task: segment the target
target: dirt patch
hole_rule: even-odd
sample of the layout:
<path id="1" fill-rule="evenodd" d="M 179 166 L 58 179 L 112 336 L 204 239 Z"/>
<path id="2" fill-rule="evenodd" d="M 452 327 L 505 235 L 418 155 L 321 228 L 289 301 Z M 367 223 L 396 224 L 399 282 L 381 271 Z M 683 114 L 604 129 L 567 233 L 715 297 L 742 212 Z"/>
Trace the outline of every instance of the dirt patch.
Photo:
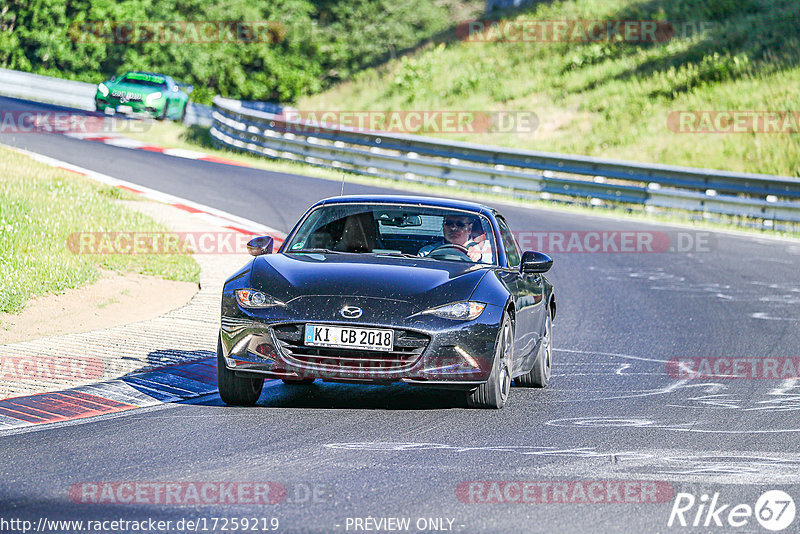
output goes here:
<path id="1" fill-rule="evenodd" d="M 95 284 L 66 292 L 60 295 L 41 297 L 30 301 L 21 314 L 0 314 L 0 344 L 24 341 L 45 337 L 103 329 L 154 318 L 187 304 L 198 291 L 197 283 L 168 281 L 159 278 L 134 274 L 121 275 L 107 270 Z"/>

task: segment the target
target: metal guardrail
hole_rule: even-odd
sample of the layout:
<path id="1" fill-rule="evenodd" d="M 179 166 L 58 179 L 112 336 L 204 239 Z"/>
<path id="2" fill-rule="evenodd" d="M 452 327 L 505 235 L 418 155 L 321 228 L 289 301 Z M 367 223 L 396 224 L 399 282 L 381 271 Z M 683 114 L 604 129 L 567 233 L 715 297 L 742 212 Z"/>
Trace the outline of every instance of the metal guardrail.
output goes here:
<path id="1" fill-rule="evenodd" d="M 94 97 L 96 92 L 96 84 L 68 80 L 0 68 L 0 95 L 89 111 L 95 111 Z M 212 126 L 212 107 L 190 102 L 184 123 L 188 125 L 196 124 L 207 127 Z"/>
<path id="2" fill-rule="evenodd" d="M 96 90 L 96 85 L 87 83 L 61 79 L 0 68 L 0 94 L 7 96 L 80 109 L 94 111 L 94 97 Z"/>
<path id="3" fill-rule="evenodd" d="M 516 196 L 541 199 L 578 198 L 597 205 L 606 201 L 639 204 L 650 210 L 661 208 L 800 223 L 800 179 L 785 177 L 600 159 L 589 157 L 520 150 L 437 139 L 423 136 L 360 131 L 334 126 L 310 124 L 290 120 L 284 115 L 253 109 L 246 103 L 215 96 L 211 135 L 217 144 L 271 158 L 301 161 L 309 164 L 373 176 L 439 185 L 458 185 L 463 188 L 511 193 Z"/>

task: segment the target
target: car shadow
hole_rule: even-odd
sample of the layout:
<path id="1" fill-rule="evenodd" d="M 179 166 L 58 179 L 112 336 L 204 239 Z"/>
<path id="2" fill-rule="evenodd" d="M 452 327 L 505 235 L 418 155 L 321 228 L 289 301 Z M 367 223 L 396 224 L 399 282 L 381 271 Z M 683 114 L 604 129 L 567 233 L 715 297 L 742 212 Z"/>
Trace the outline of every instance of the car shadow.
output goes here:
<path id="1" fill-rule="evenodd" d="M 467 408 L 466 395 L 459 390 L 439 390 L 405 384 L 396 384 L 379 386 L 355 384 L 329 383 L 318 380 L 312 385 L 288 385 L 277 380 L 267 381 L 256 407 L 269 408 L 388 410 L 433 410 Z M 188 402 L 194 404 L 213 406 L 225 406 L 217 394 Z"/>
<path id="2" fill-rule="evenodd" d="M 326 382 L 319 380 L 309 385 L 290 385 L 278 380 L 267 379 L 256 407 L 271 408 L 390 410 L 431 410 L 468 408 L 465 393 L 460 390 L 437 389 L 402 383 L 378 385 Z M 210 406 L 225 406 L 215 389 L 216 383 L 215 354 L 206 350 L 188 351 L 164 349 L 149 353 L 146 364 L 139 369 L 119 378 L 135 389 L 150 396 L 172 402 Z M 186 396 L 186 388 L 196 388 L 199 382 L 201 388 Z M 175 397 L 184 397 L 180 401 Z"/>

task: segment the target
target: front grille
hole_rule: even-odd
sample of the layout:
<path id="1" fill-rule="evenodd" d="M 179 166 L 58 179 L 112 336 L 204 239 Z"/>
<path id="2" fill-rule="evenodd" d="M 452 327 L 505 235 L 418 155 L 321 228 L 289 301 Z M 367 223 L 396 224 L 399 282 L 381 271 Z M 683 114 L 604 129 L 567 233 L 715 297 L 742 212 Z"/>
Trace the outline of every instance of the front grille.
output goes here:
<path id="1" fill-rule="evenodd" d="M 329 371 L 366 371 L 373 372 L 407 370 L 415 365 L 427 347 L 430 341 L 429 336 L 408 330 L 394 329 L 394 346 L 392 351 L 377 351 L 320 347 L 308 347 L 303 344 L 304 324 L 287 324 L 272 327 L 272 331 L 282 354 L 285 360 L 292 365 Z"/>

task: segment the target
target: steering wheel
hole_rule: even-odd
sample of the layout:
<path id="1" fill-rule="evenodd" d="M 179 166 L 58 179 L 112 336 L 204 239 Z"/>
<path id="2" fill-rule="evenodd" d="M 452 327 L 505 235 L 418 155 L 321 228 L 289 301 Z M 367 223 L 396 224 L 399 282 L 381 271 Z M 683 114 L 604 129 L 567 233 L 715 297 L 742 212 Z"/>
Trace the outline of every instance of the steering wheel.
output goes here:
<path id="1" fill-rule="evenodd" d="M 428 257 L 436 257 L 444 259 L 454 259 L 472 261 L 465 246 L 449 243 L 444 243 L 434 248 L 428 255 Z"/>

